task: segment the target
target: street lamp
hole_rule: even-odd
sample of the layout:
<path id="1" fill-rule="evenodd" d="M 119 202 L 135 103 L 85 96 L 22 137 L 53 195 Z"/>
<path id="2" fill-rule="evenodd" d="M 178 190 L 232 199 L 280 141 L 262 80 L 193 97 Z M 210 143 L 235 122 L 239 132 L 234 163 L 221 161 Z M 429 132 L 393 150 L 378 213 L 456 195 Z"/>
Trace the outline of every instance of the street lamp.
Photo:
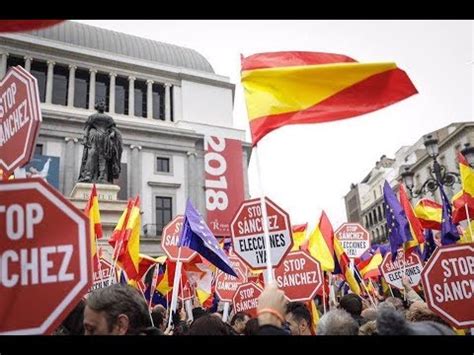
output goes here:
<path id="1" fill-rule="evenodd" d="M 408 190 L 412 198 L 416 198 L 425 194 L 428 192 L 434 192 L 438 188 L 439 184 L 446 186 L 453 186 L 456 181 L 459 180 L 459 173 L 447 171 L 443 165 L 440 165 L 436 158 L 439 154 L 438 139 L 431 134 L 424 136 L 424 144 L 428 154 L 433 160 L 433 165 L 430 169 L 430 173 L 431 177 L 426 180 L 419 189 L 415 189 L 414 184 L 414 174 L 410 167 L 411 166 L 404 166 L 401 175 L 404 184 Z M 474 163 L 474 147 L 469 147 L 471 155 L 471 160 L 472 158 Z"/>

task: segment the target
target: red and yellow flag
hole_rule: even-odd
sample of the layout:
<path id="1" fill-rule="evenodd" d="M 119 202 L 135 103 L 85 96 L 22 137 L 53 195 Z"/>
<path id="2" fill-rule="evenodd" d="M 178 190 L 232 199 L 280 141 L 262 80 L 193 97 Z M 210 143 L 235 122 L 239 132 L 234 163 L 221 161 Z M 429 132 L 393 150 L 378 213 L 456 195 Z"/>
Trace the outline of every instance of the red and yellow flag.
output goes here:
<path id="1" fill-rule="evenodd" d="M 244 89 L 253 145 L 257 144 L 260 139 L 270 132 L 284 125 L 308 123 L 319 123 L 349 118 L 374 111 L 395 103 L 418 92 L 407 75 L 392 62 L 382 63 L 359 63 L 350 57 L 338 54 L 296 51 L 288 52 L 258 53 L 242 59 L 241 78 Z"/>
<path id="2" fill-rule="evenodd" d="M 85 207 L 84 212 L 89 219 L 89 223 L 91 243 L 91 255 L 95 272 L 99 270 L 99 256 L 97 252 L 97 239 L 99 239 L 103 236 L 98 199 L 95 183 L 92 187 L 90 196 L 88 201 Z"/>
<path id="3" fill-rule="evenodd" d="M 305 224 L 296 225 L 292 226 L 293 246 L 292 250 L 290 251 L 295 251 L 300 250 L 300 246 L 301 248 L 306 242 L 306 232 L 308 224 L 309 223 L 305 223 Z"/>
<path id="4" fill-rule="evenodd" d="M 422 245 L 425 241 L 423 228 L 420 221 L 419 221 L 414 212 L 403 184 L 400 184 L 399 195 L 400 202 L 405 213 L 409 224 L 410 228 L 411 235 L 413 239 L 405 245 L 405 249 L 413 248 L 418 245 Z"/>
<path id="5" fill-rule="evenodd" d="M 362 294 L 361 293 L 361 288 L 357 279 L 354 273 L 350 268 L 350 261 L 347 255 L 343 249 L 340 241 L 336 238 L 334 238 L 334 252 L 340 271 L 341 275 L 342 275 L 349 286 L 352 292 L 358 295 Z"/>
<path id="6" fill-rule="evenodd" d="M 415 206 L 414 211 L 415 215 L 420 222 L 422 227 L 426 229 L 441 230 L 442 210 L 442 205 L 434 201 L 427 199 L 421 199 Z"/>
<path id="7" fill-rule="evenodd" d="M 379 269 L 379 265 L 381 265 L 383 258 L 380 252 L 380 250 L 377 250 L 377 251 L 373 256 L 366 260 L 361 262 L 357 265 L 358 268 L 362 277 L 362 278 L 366 279 L 373 278 L 375 279 L 381 276 Z"/>
<path id="8" fill-rule="evenodd" d="M 468 219 L 468 212 L 470 220 L 474 218 L 474 170 L 470 167 L 465 158 L 461 153 L 458 153 L 458 157 L 462 190 L 457 193 L 452 199 L 453 209 L 452 213 L 453 223 L 457 223 L 463 220 Z M 467 207 L 467 213 L 465 212 Z"/>
<path id="9" fill-rule="evenodd" d="M 323 271 L 333 271 L 335 266 L 334 259 L 334 232 L 331 224 L 327 216 L 323 210 L 318 224 L 308 239 L 308 250 L 311 255 L 320 262 Z"/>

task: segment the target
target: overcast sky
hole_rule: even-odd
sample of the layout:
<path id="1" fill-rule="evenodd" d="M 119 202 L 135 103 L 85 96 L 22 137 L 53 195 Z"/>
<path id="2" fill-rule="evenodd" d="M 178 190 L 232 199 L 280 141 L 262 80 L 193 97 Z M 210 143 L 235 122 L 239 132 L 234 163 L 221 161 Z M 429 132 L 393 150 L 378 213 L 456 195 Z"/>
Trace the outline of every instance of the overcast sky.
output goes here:
<path id="1" fill-rule="evenodd" d="M 329 21 L 325 20 L 297 21 L 206 21 L 202 20 L 104 21 L 87 20 L 79 22 L 195 49 L 207 58 L 217 74 L 227 76 L 236 84 L 234 115 L 234 127 L 247 130 L 247 140 L 250 141 L 247 117 L 240 80 L 240 54 L 247 56 L 255 53 L 290 50 L 327 52 L 345 54 L 361 62 L 393 61 L 410 76 L 419 93 L 401 102 L 373 113 L 351 119 L 322 124 L 287 126 L 272 132 L 259 142 L 259 152 L 264 190 L 265 194 L 290 213 L 292 224 L 308 222 L 313 226 L 322 209 L 326 211 L 335 229 L 346 220 L 343 196 L 349 191 L 350 184 L 360 182 L 383 154 L 392 157 L 401 146 L 414 144 L 423 135 L 453 122 L 473 120 L 473 21 L 397 21 L 373 20 Z M 250 193 L 254 197 L 259 196 L 255 160 L 253 156 L 249 168 Z"/>

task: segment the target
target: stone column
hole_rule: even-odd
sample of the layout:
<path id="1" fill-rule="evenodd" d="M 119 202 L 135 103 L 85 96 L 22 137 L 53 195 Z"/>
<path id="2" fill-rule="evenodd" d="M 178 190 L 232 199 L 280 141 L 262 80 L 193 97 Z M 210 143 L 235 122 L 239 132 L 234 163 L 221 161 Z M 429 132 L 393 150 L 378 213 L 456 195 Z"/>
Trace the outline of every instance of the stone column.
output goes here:
<path id="1" fill-rule="evenodd" d="M 0 80 L 3 78 L 6 73 L 7 65 L 7 59 L 9 54 L 7 53 L 0 53 Z"/>
<path id="2" fill-rule="evenodd" d="M 47 74 L 46 97 L 45 102 L 49 104 L 53 103 L 52 102 L 53 84 L 54 68 L 55 62 L 53 61 L 47 61 L 47 62 L 48 67 Z"/>
<path id="3" fill-rule="evenodd" d="M 68 95 L 67 106 L 69 107 L 73 107 L 74 105 L 74 98 L 75 78 L 75 71 L 78 67 L 75 65 L 69 65 L 69 72 L 68 91 Z"/>
<path id="4" fill-rule="evenodd" d="M 131 145 L 130 148 L 131 152 L 130 157 L 130 168 L 131 172 L 130 179 L 130 197 L 133 197 L 140 193 L 141 189 L 140 173 L 141 171 L 141 161 L 139 152 L 143 147 L 136 145 Z"/>
<path id="5" fill-rule="evenodd" d="M 110 78 L 109 97 L 109 112 L 110 114 L 114 114 L 115 112 L 115 83 L 117 74 L 112 72 L 113 73 L 109 73 Z"/>
<path id="6" fill-rule="evenodd" d="M 149 119 L 153 119 L 153 80 L 148 80 L 146 81 L 147 85 L 147 118 Z"/>
<path id="7" fill-rule="evenodd" d="M 133 117 L 134 115 L 135 117 L 134 106 L 134 82 L 136 78 L 132 76 L 130 76 L 129 78 L 128 76 L 129 84 L 129 110 L 128 115 Z"/>
<path id="8" fill-rule="evenodd" d="M 182 102 L 181 91 L 181 87 L 175 85 L 172 87 L 173 97 L 173 121 L 176 122 L 183 119 L 182 116 Z"/>
<path id="9" fill-rule="evenodd" d="M 165 83 L 165 120 L 166 122 L 170 122 L 171 120 L 171 101 L 170 92 L 171 84 L 167 83 Z"/>
<path id="10" fill-rule="evenodd" d="M 24 57 L 25 63 L 25 70 L 29 72 L 31 71 L 31 65 L 33 58 L 30 56 L 26 56 Z"/>
<path id="11" fill-rule="evenodd" d="M 64 176 L 64 195 L 68 196 L 71 192 L 80 173 L 75 171 L 75 144 L 79 139 L 70 137 L 65 137 L 66 145 L 65 157 Z"/>
<path id="12" fill-rule="evenodd" d="M 95 94 L 96 80 L 96 76 L 97 70 L 95 69 L 91 69 L 89 70 L 90 74 L 89 91 L 89 110 L 96 110 L 94 109 L 95 103 Z"/>

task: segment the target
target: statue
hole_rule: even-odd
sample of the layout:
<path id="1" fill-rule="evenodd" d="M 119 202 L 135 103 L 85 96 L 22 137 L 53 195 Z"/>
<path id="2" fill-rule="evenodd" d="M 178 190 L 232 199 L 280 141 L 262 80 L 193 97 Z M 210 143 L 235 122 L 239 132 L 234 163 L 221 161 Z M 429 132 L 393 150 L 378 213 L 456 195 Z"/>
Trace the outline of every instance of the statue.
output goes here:
<path id="1" fill-rule="evenodd" d="M 105 102 L 101 101 L 94 106 L 98 112 L 89 116 L 85 125 L 85 133 L 83 141 L 84 148 L 78 182 L 105 183 L 113 183 L 114 179 L 118 179 L 121 169 L 122 141 L 122 137 L 120 131 L 116 128 L 116 124 L 111 116 L 104 113 L 105 107 Z"/>

